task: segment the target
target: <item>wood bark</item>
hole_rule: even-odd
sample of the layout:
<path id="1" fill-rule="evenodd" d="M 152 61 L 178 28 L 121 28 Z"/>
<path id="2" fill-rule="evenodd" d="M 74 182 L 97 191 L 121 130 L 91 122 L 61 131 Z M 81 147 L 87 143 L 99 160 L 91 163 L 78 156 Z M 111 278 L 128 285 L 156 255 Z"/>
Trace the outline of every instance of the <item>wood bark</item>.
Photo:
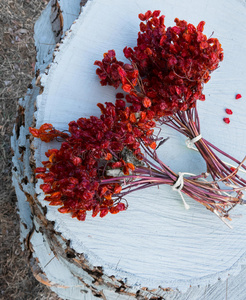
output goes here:
<path id="1" fill-rule="evenodd" d="M 35 26 L 35 40 L 37 51 L 36 76 L 31 83 L 24 99 L 20 99 L 17 119 L 12 138 L 13 158 L 13 184 L 16 191 L 21 222 L 21 238 L 23 246 L 28 252 L 28 259 L 35 277 L 65 299 L 136 299 L 222 299 L 245 299 L 246 291 L 245 277 L 246 241 L 245 237 L 246 221 L 245 207 L 235 207 L 231 230 L 202 206 L 187 198 L 192 209 L 185 211 L 178 196 L 167 187 L 128 197 L 129 209 L 118 216 L 108 216 L 103 219 L 89 219 L 81 223 L 57 212 L 57 208 L 47 206 L 32 172 L 44 158 L 45 149 L 60 146 L 56 143 L 46 145 L 32 138 L 28 130 L 29 126 L 37 127 L 46 122 L 52 123 L 57 129 L 65 130 L 68 122 L 74 119 L 100 114 L 96 107 L 97 102 L 114 101 L 115 91 L 109 87 L 101 87 L 95 73 L 94 60 L 102 58 L 103 53 L 110 49 L 116 49 L 118 57 L 122 59 L 122 49 L 126 46 L 135 46 L 138 28 L 137 14 L 149 10 L 160 9 L 166 16 L 168 26 L 172 26 L 174 17 L 197 23 L 204 19 L 210 32 L 220 39 L 225 52 L 225 61 L 212 77 L 210 85 L 206 89 L 207 101 L 199 107 L 203 135 L 220 147 L 241 160 L 246 148 L 244 111 L 246 106 L 243 102 L 235 102 L 234 95 L 239 92 L 246 95 L 244 70 L 246 65 L 245 55 L 246 47 L 245 39 L 246 35 L 243 20 L 246 16 L 245 1 L 235 1 L 227 5 L 222 0 L 215 3 L 208 0 L 198 4 L 195 0 L 185 4 L 179 0 L 171 1 L 156 0 L 154 4 L 149 0 L 120 1 L 106 0 L 90 0 L 82 10 L 79 19 L 73 24 L 81 10 L 82 1 L 56 0 L 50 2 Z M 186 149 L 181 135 L 165 128 L 163 137 L 170 136 L 171 143 L 160 154 L 175 170 L 200 173 L 204 171 L 204 164 L 198 154 Z M 229 127 L 222 123 L 223 112 L 226 107 L 232 108 L 235 116 Z M 226 25 L 222 21 L 226 19 L 231 21 Z M 236 17 L 238 10 L 241 15 Z"/>

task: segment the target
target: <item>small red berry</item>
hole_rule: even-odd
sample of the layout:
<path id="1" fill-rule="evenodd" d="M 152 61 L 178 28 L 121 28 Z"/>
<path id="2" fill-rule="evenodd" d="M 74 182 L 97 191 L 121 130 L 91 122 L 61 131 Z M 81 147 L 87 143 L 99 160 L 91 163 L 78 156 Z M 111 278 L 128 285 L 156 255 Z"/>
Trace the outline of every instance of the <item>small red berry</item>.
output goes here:
<path id="1" fill-rule="evenodd" d="M 237 94 L 235 97 L 235 99 L 239 99 L 243 96 L 241 94 Z"/>
<path id="2" fill-rule="evenodd" d="M 223 121 L 228 124 L 230 123 L 230 119 L 228 118 L 223 118 Z"/>
<path id="3" fill-rule="evenodd" d="M 227 109 L 225 110 L 227 114 L 232 115 L 233 113 L 231 109 Z"/>

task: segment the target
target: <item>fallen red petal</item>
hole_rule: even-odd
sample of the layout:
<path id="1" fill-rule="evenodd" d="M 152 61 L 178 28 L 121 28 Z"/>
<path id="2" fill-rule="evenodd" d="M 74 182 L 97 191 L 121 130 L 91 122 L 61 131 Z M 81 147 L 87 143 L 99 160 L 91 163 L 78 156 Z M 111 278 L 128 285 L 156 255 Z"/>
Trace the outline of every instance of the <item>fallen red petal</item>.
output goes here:
<path id="1" fill-rule="evenodd" d="M 233 113 L 231 109 L 227 109 L 225 110 L 227 114 L 232 115 Z"/>
<path id="2" fill-rule="evenodd" d="M 237 94 L 235 97 L 235 99 L 239 99 L 243 97 L 242 96 L 241 94 Z"/>
<path id="3" fill-rule="evenodd" d="M 230 119 L 228 118 L 223 118 L 223 121 L 228 124 L 230 123 Z"/>

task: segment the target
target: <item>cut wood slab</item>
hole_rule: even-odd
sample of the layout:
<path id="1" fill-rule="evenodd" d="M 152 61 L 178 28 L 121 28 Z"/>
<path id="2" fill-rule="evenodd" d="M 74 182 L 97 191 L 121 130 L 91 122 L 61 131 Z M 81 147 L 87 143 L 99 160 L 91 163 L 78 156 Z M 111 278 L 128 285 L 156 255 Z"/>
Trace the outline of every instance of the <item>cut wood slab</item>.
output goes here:
<path id="1" fill-rule="evenodd" d="M 246 29 L 244 25 L 246 14 L 245 2 L 235 0 L 228 3 L 221 0 L 199 2 L 192 0 L 187 3 L 179 0 L 133 0 L 92 0 L 87 2 L 79 17 L 53 53 L 54 46 L 64 34 L 64 23 L 68 28 L 73 22 L 67 18 L 62 8 L 71 16 L 69 1 L 51 2 L 36 26 L 36 39 L 39 45 L 53 43 L 53 47 L 38 48 L 37 68 L 40 72 L 37 82 L 41 89 L 36 88 L 34 84 L 20 104 L 18 121 L 12 141 L 14 156 L 13 181 L 17 194 L 23 229 L 23 243 L 30 252 L 30 260 L 35 277 L 65 299 L 135 299 L 245 299 L 246 287 L 244 280 L 246 273 L 246 211 L 244 206 L 237 206 L 232 213 L 231 229 L 225 226 L 216 216 L 194 201 L 186 197 L 191 209 L 185 210 L 179 196 L 169 187 L 162 186 L 128 195 L 129 209 L 116 215 L 107 215 L 104 219 L 88 217 L 84 223 L 58 212 L 56 207 L 49 207 L 39 186 L 40 182 L 35 183 L 33 171 L 45 158 L 44 154 L 49 148 L 60 147 L 58 142 L 46 144 L 30 137 L 27 130 L 31 124 L 38 128 L 44 123 L 52 123 L 58 130 L 66 130 L 70 121 L 82 117 L 99 116 L 98 102 L 114 101 L 116 92 L 112 87 L 101 87 L 95 72 L 94 61 L 102 59 L 104 53 L 115 48 L 118 59 L 124 60 L 122 49 L 126 46 L 135 46 L 139 26 L 138 13 L 158 9 L 166 16 L 165 24 L 172 27 L 175 16 L 197 25 L 202 20 L 206 21 L 205 34 L 219 38 L 226 56 L 219 69 L 212 74 L 212 78 L 205 88 L 206 100 L 198 105 L 202 135 L 222 149 L 242 161 L 246 153 L 246 103 L 244 98 L 235 101 L 235 94 L 240 93 L 246 97 L 245 79 L 246 55 Z M 198 174 L 205 171 L 205 165 L 199 154 L 186 148 L 184 137 L 163 126 L 162 136 L 171 138 L 158 151 L 159 156 L 176 172 L 190 172 Z M 234 112 L 229 126 L 223 122 L 226 107 Z M 54 13 L 58 15 L 56 29 L 52 28 Z M 47 43 L 39 42 L 43 35 Z M 80 12 L 77 5 L 75 11 Z"/>

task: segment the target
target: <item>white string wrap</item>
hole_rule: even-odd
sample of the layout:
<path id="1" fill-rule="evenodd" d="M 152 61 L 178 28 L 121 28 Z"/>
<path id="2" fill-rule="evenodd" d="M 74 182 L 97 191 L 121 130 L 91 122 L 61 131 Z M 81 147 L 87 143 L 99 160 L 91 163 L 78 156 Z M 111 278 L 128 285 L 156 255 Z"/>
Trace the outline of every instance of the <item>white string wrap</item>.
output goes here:
<path id="1" fill-rule="evenodd" d="M 178 174 L 178 178 L 172 187 L 172 190 L 178 192 L 181 198 L 186 209 L 189 209 L 190 207 L 185 200 L 182 194 L 181 190 L 183 189 L 184 183 L 184 178 L 183 180 L 184 175 L 188 175 L 195 176 L 195 174 L 182 172 L 179 172 Z"/>
<path id="2" fill-rule="evenodd" d="M 198 149 L 193 145 L 202 138 L 202 135 L 201 134 L 199 135 L 194 138 L 190 140 L 189 138 L 185 140 L 186 145 L 188 148 L 193 150 L 198 151 Z M 224 161 L 221 161 L 225 164 L 230 167 L 232 167 L 236 169 L 237 167 L 234 165 Z M 245 170 L 241 168 L 239 168 L 238 171 L 245 173 L 246 173 L 246 170 Z"/>
<path id="3" fill-rule="evenodd" d="M 199 135 L 192 139 L 186 139 L 186 143 L 185 141 L 187 147 L 194 150 L 198 151 L 194 145 L 195 143 L 199 141 L 202 137 L 201 133 L 200 135 Z"/>

